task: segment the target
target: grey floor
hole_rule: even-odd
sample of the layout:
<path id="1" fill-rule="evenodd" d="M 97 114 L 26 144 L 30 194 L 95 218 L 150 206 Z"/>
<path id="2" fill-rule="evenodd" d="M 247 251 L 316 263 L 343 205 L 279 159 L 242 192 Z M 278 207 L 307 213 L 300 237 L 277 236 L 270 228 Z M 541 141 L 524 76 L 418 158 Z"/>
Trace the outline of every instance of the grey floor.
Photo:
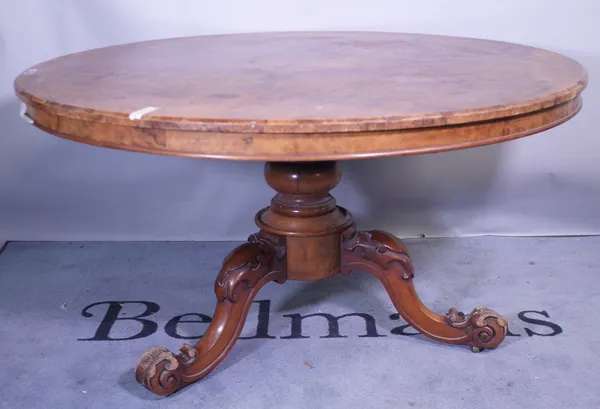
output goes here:
<path id="1" fill-rule="evenodd" d="M 0 258 L 0 408 L 307 408 L 600 408 L 600 313 L 600 237 L 531 239 L 532 238 L 475 238 L 410 240 L 406 242 L 416 267 L 416 285 L 425 303 L 441 313 L 453 305 L 465 311 L 484 304 L 507 315 L 512 335 L 498 350 L 473 354 L 466 347 L 441 345 L 419 336 L 401 335 L 410 332 L 397 317 L 379 281 L 364 273 L 317 282 L 289 282 L 284 285 L 268 284 L 259 294 L 242 335 L 252 337 L 257 331 L 259 306 L 269 307 L 268 339 L 241 339 L 226 359 L 209 377 L 168 398 L 157 398 L 137 384 L 132 373 L 138 356 L 154 344 L 175 350 L 182 342 L 195 343 L 174 337 L 199 337 L 208 324 L 199 322 L 173 324 L 174 317 L 191 313 L 212 315 L 214 306 L 213 281 L 224 255 L 237 243 L 8 243 Z M 366 337 L 365 319 L 355 316 L 339 320 L 340 337 L 321 338 L 328 335 L 327 319 L 317 316 L 303 320 L 303 338 L 290 340 L 292 314 L 320 313 L 337 316 L 350 313 L 367 313 L 376 321 L 376 334 Z M 153 307 L 157 311 L 147 316 L 146 332 L 141 334 L 142 323 L 130 319 Z M 110 328 L 99 326 L 109 312 L 120 318 Z M 130 338 L 139 333 L 139 339 L 109 341 L 105 338 Z M 201 321 L 204 316 L 188 315 L 182 319 Z"/>

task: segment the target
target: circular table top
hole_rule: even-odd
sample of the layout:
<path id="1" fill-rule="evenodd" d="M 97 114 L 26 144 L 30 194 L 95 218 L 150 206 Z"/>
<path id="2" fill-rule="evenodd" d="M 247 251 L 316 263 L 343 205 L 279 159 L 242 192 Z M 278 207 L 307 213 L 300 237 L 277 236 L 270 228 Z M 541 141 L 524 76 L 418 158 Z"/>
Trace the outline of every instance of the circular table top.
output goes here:
<path id="1" fill-rule="evenodd" d="M 64 56 L 37 65 L 18 75 L 14 87 L 35 125 L 51 133 L 85 143 L 121 149 L 180 156 L 279 161 L 330 160 L 423 153 L 464 148 L 503 141 L 539 132 L 568 120 L 582 108 L 580 94 L 587 84 L 587 72 L 576 61 L 549 51 L 504 42 L 432 35 L 366 32 L 297 32 L 199 36 L 142 42 L 102 48 Z"/>

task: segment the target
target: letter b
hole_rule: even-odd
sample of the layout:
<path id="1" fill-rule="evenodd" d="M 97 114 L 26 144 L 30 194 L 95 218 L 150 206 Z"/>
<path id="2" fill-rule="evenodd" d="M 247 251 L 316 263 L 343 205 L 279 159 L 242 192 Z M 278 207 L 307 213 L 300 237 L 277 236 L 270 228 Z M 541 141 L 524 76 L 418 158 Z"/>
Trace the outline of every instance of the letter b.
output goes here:
<path id="1" fill-rule="evenodd" d="M 81 315 L 87 318 L 93 317 L 89 310 L 98 305 L 107 304 L 108 308 L 100 324 L 97 329 L 95 334 L 92 338 L 78 339 L 80 341 L 116 341 L 131 340 L 146 337 L 156 332 L 158 327 L 157 323 L 151 320 L 143 318 L 151 315 L 157 312 L 160 308 L 158 304 L 152 302 L 140 301 L 105 301 L 91 304 L 85 307 L 82 311 Z M 142 329 L 137 333 L 131 336 L 122 338 L 110 338 L 110 332 L 116 321 L 126 321 L 131 320 L 137 321 L 142 324 Z M 126 317 L 118 317 L 125 304 L 141 304 L 145 306 L 145 311 L 138 315 Z"/>

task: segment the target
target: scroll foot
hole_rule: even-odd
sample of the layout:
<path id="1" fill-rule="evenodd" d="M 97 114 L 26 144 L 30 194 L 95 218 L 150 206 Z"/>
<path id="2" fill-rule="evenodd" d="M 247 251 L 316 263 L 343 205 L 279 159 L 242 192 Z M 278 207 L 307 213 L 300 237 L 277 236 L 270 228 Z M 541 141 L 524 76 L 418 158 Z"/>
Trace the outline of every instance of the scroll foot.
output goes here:
<path id="1" fill-rule="evenodd" d="M 174 392 L 181 387 L 182 365 L 177 356 L 166 349 L 161 347 L 153 347 L 144 353 L 137 363 L 135 374 L 137 380 L 149 390 L 159 395 L 168 395 Z"/>
<path id="2" fill-rule="evenodd" d="M 469 343 L 473 345 L 472 352 L 479 352 L 485 349 L 496 348 L 504 339 L 508 331 L 508 320 L 496 312 L 484 307 L 477 307 L 468 315 L 458 312 L 455 308 L 451 308 L 447 316 L 448 322 L 453 328 L 466 329 L 471 338 Z"/>

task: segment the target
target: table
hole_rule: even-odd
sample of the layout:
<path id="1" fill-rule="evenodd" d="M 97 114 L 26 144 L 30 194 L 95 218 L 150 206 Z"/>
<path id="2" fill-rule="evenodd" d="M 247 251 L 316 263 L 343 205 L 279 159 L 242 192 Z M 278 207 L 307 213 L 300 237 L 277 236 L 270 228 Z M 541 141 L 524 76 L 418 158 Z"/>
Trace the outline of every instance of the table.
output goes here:
<path id="1" fill-rule="evenodd" d="M 406 249 L 396 237 L 383 231 L 358 231 L 350 212 L 337 204 L 329 192 L 341 181 L 340 160 L 438 152 L 496 143 L 541 132 L 571 119 L 582 107 L 581 93 L 587 84 L 587 71 L 575 61 L 549 51 L 502 42 L 442 36 L 369 32 L 287 32 L 201 36 L 126 44 L 72 54 L 42 63 L 23 71 L 15 81 L 15 90 L 24 105 L 23 116 L 44 131 L 75 141 L 116 149 L 187 157 L 265 161 L 265 181 L 277 192 L 270 204 L 254 217 L 259 230 L 226 257 L 215 281 L 216 309 L 208 330 L 195 346 L 184 344 L 176 355 L 163 347 L 150 348 L 138 361 L 135 378 L 156 395 L 168 395 L 205 376 L 223 360 L 240 335 L 251 303 L 261 287 L 270 281 L 317 280 L 357 270 L 369 271 L 381 281 L 399 314 L 419 332 L 442 343 L 471 345 L 474 351 L 498 347 L 508 332 L 507 318 L 482 306 L 465 315 L 453 308 L 444 316 L 433 312 L 421 302 L 413 285 L 414 270 Z"/>

